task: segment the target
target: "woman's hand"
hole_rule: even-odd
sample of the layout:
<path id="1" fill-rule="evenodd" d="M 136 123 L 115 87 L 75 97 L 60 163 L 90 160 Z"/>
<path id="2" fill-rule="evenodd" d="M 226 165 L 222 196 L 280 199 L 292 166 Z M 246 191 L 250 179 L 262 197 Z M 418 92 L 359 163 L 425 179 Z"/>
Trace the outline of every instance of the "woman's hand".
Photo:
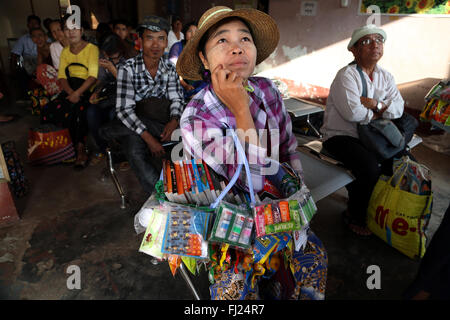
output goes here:
<path id="1" fill-rule="evenodd" d="M 115 69 L 115 68 L 114 64 L 110 61 L 106 59 L 99 59 L 99 66 L 100 66 L 110 71 L 111 73 L 111 70 Z"/>
<path id="2" fill-rule="evenodd" d="M 79 102 L 81 99 L 81 94 L 77 91 L 73 91 L 66 99 L 70 101 L 70 102 L 75 104 Z"/>
<path id="3" fill-rule="evenodd" d="M 89 103 L 92 104 L 96 104 L 98 103 L 97 98 L 98 100 L 98 93 L 96 90 L 91 96 L 89 100 Z"/>
<path id="4" fill-rule="evenodd" d="M 99 59 L 99 65 L 107 70 L 117 79 L 117 75 L 118 71 L 116 66 L 109 60 L 103 59 Z"/>
<path id="5" fill-rule="evenodd" d="M 213 71 L 211 76 L 213 88 L 218 97 L 236 117 L 246 113 L 249 111 L 249 97 L 244 87 L 244 79 L 235 72 L 225 69 L 220 65 Z"/>

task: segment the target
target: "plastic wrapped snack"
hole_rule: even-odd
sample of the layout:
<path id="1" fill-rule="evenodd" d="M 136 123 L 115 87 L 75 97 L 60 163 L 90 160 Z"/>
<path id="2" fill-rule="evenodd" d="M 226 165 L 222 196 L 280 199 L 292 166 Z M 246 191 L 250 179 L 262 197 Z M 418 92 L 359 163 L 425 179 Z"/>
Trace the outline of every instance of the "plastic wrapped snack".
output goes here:
<path id="1" fill-rule="evenodd" d="M 245 209 L 241 207 L 224 202 L 222 202 L 216 209 L 216 216 L 209 241 L 216 242 L 226 243 L 234 247 L 246 249 L 251 246 L 251 241 L 254 219 L 250 213 Z"/>
<path id="2" fill-rule="evenodd" d="M 168 216 L 164 236 L 162 251 L 164 253 L 203 259 L 208 257 L 207 252 L 208 248 L 206 240 L 206 234 L 208 229 L 209 217 L 209 213 L 187 206 L 165 203 L 164 206 L 168 212 Z"/>
<path id="3" fill-rule="evenodd" d="M 139 251 L 157 258 L 162 259 L 164 255 L 161 251 L 167 218 L 167 213 L 162 210 L 158 209 L 153 209 L 140 247 Z"/>
<path id="4" fill-rule="evenodd" d="M 288 200 L 272 201 L 271 203 L 259 205 L 254 208 L 254 217 L 256 228 L 256 234 L 258 238 L 267 235 L 298 230 L 305 224 L 302 220 L 301 216 L 301 212 L 306 211 L 309 213 L 303 214 L 305 223 L 309 222 L 311 217 L 312 217 L 313 207 L 311 207 L 310 199 L 304 198 L 301 206 L 297 200 L 286 201 Z"/>

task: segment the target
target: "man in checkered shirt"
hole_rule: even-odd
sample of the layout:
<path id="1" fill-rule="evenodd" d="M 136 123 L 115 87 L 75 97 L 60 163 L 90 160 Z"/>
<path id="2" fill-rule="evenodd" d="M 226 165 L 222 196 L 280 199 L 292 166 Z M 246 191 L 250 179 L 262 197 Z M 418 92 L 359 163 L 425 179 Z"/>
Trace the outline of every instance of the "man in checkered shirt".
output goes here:
<path id="1" fill-rule="evenodd" d="M 102 135 L 110 139 L 118 136 L 131 167 L 136 174 L 144 190 L 149 194 L 153 192 L 155 184 L 159 178 L 159 173 L 152 163 L 152 158 L 161 158 L 165 153 L 162 143 L 170 141 L 172 133 L 179 125 L 179 121 L 185 104 L 182 87 L 175 67 L 164 53 L 168 42 L 167 37 L 170 26 L 165 19 L 155 16 L 145 17 L 143 24 L 139 26 L 138 31 L 142 44 L 142 51 L 134 58 L 130 59 L 118 70 L 117 83 L 117 96 L 116 109 L 117 117 L 122 123 L 119 127 L 115 126 L 102 130 Z M 162 116 L 165 113 L 167 117 Z"/>

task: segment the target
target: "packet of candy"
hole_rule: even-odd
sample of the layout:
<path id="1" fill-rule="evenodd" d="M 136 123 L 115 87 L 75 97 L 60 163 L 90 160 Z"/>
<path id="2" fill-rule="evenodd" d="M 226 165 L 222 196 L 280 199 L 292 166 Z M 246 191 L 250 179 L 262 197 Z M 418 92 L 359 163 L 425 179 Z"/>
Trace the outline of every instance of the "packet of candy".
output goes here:
<path id="1" fill-rule="evenodd" d="M 259 206 L 254 208 L 254 216 L 255 220 L 256 232 L 257 237 L 261 237 L 265 235 L 265 223 L 264 206 Z"/>
<path id="2" fill-rule="evenodd" d="M 173 255 L 169 255 L 167 260 L 168 260 L 169 265 L 172 275 L 175 277 L 176 272 L 178 268 L 179 268 L 181 263 L 181 259 L 179 256 Z"/>
<path id="3" fill-rule="evenodd" d="M 187 206 L 170 204 L 166 203 L 163 205 L 167 208 L 168 216 L 164 236 L 162 250 L 163 253 L 196 258 L 207 258 L 207 252 L 208 248 L 206 240 L 206 233 L 208 229 L 209 217 L 209 213 Z"/>
<path id="4" fill-rule="evenodd" d="M 300 230 L 303 225 L 302 220 L 300 214 L 300 207 L 297 200 L 291 200 L 287 203 L 289 204 L 289 208 L 290 214 L 292 218 L 292 222 L 293 220 L 295 224 L 295 230 Z"/>
<path id="5" fill-rule="evenodd" d="M 247 249 L 251 246 L 250 244 L 254 222 L 254 219 L 247 209 L 231 204 L 224 202 L 223 202 L 216 208 L 215 215 L 215 219 L 209 240 L 209 241 L 216 242 L 225 243 L 237 248 Z"/>
<path id="6" fill-rule="evenodd" d="M 288 232 L 300 229 L 302 225 L 300 215 L 300 207 L 298 204 L 297 200 L 286 201 L 285 199 L 280 201 L 274 202 L 267 204 L 263 204 L 255 207 L 253 212 L 255 221 L 257 237 L 262 237 L 265 235 L 274 234 L 282 232 Z"/>
<path id="7" fill-rule="evenodd" d="M 262 238 L 257 238 L 253 246 L 254 259 L 254 263 L 257 264 L 264 264 L 264 263 L 276 247 L 280 239 L 275 237 L 271 235 L 269 235 Z"/>
<path id="8" fill-rule="evenodd" d="M 161 250 L 163 241 L 166 223 L 168 217 L 167 213 L 162 210 L 158 209 L 154 209 L 151 215 L 139 249 L 139 251 L 157 258 L 162 259 L 164 255 Z"/>
<path id="9" fill-rule="evenodd" d="M 281 218 L 282 222 L 286 222 L 290 221 L 289 203 L 286 201 L 281 201 L 280 200 L 279 205 L 281 216 Z"/>
<path id="10" fill-rule="evenodd" d="M 282 222 L 280 209 L 278 203 L 275 203 L 271 204 L 271 205 L 273 221 L 273 224 L 277 224 Z"/>
<path id="11" fill-rule="evenodd" d="M 273 253 L 278 252 L 284 249 L 292 238 L 292 237 L 289 233 L 286 232 L 280 233 L 273 235 L 271 235 L 279 240 L 277 246 L 274 251 L 275 252 Z"/>

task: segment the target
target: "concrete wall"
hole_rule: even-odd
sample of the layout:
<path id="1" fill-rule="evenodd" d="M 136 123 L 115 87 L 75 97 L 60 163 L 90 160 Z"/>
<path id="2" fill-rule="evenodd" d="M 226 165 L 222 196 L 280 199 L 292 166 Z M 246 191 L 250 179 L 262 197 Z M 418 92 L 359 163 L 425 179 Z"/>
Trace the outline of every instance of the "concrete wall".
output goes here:
<path id="1" fill-rule="evenodd" d="M 0 2 L 0 52 L 2 61 L 7 71 L 9 64 L 8 56 L 9 58 L 9 53 L 7 45 L 7 38 L 18 38 L 27 32 L 27 24 L 26 19 L 32 12 L 30 0 L 16 0 L 12 1 L 2 0 Z M 57 19 L 59 15 L 59 4 L 58 0 L 33 0 L 35 14 L 39 16 L 42 21 L 48 17 Z"/>
<path id="2" fill-rule="evenodd" d="M 367 23 L 368 16 L 358 15 L 358 0 L 350 0 L 350 8 L 340 8 L 340 0 L 318 0 L 317 16 L 300 16 L 301 0 L 270 0 L 269 13 L 276 21 L 279 27 L 281 35 L 279 46 L 273 55 L 258 67 L 258 71 L 264 71 L 261 75 L 270 76 L 276 76 L 291 79 L 297 82 L 305 82 L 329 88 L 338 70 L 353 60 L 353 56 L 346 48 L 354 29 Z M 396 17 L 381 16 L 381 26 L 387 33 L 387 41 L 385 45 L 384 55 L 379 64 L 390 71 L 394 76 L 397 83 L 409 82 L 425 78 L 449 78 L 450 56 L 450 42 L 448 36 L 450 29 L 450 18 Z"/>

